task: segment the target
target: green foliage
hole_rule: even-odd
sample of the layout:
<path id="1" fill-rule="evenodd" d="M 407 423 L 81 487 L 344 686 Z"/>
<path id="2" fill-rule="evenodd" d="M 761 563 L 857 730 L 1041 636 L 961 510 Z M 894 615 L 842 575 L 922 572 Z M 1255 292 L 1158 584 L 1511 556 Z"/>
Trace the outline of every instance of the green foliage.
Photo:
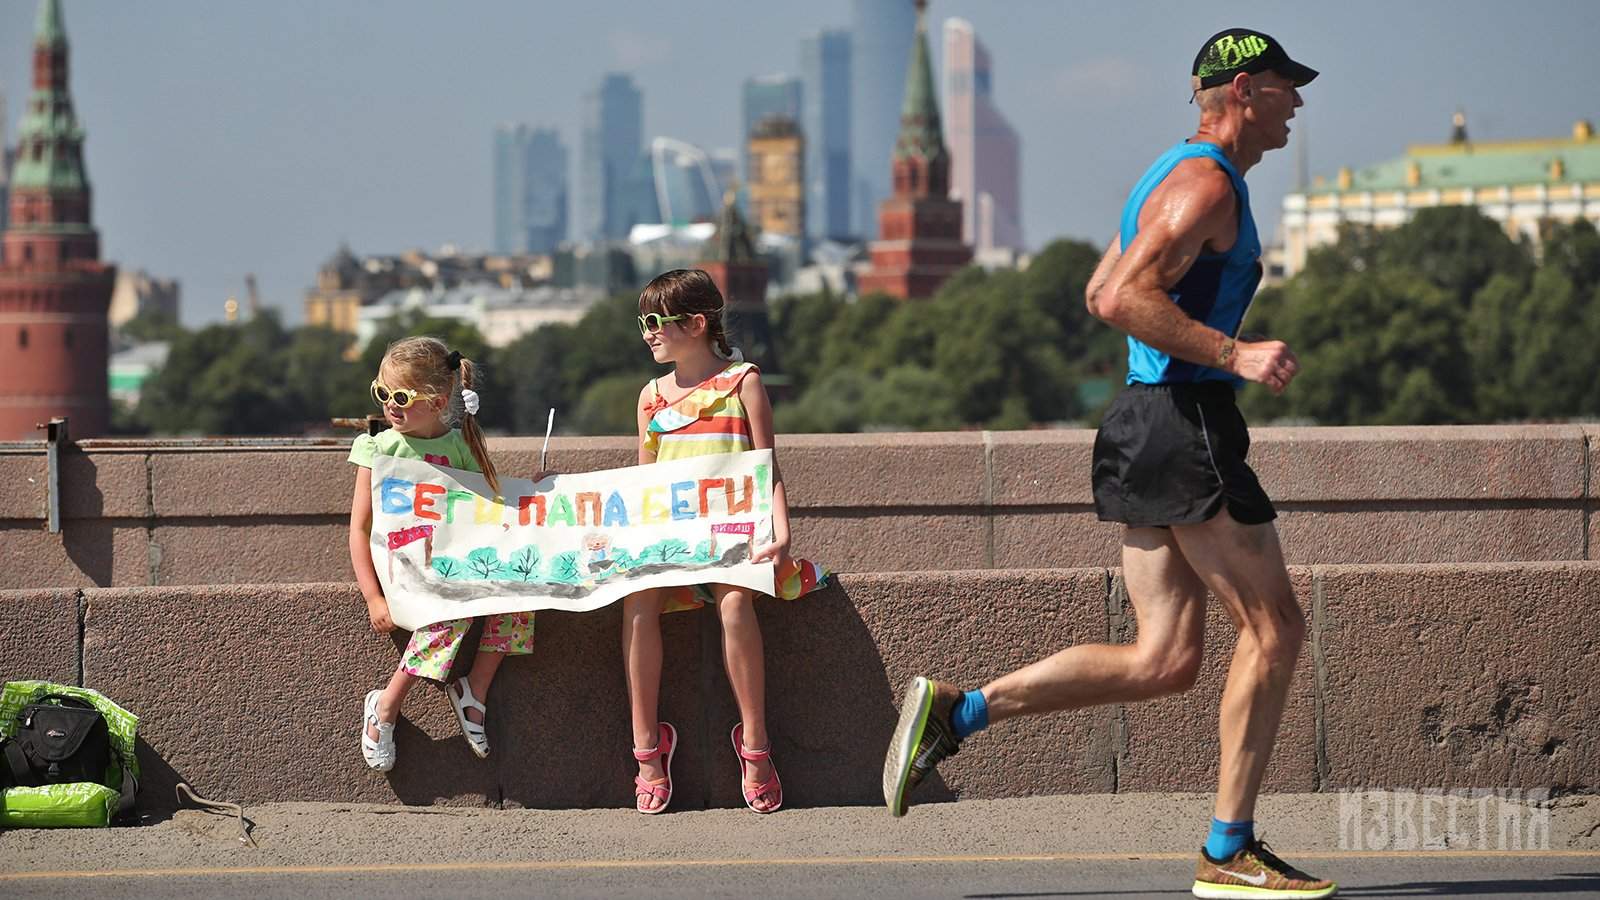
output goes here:
<path id="1" fill-rule="evenodd" d="M 538 572 L 541 559 L 540 549 L 533 545 L 529 545 L 513 553 L 506 565 L 508 572 L 522 582 L 528 582 L 533 581 Z"/>
<path id="2" fill-rule="evenodd" d="M 565 552 L 552 558 L 550 570 L 550 578 L 557 582 L 568 584 L 575 584 L 581 582 L 583 576 L 579 562 L 580 553 L 576 551 Z"/>
<path id="3" fill-rule="evenodd" d="M 455 579 L 465 577 L 466 569 L 459 560 L 450 557 L 440 556 L 434 556 L 431 565 L 433 570 L 444 579 Z"/>
<path id="4" fill-rule="evenodd" d="M 173 342 L 166 364 L 143 385 L 138 415 L 154 432 L 164 434 L 274 434 L 297 431 L 306 419 L 298 399 L 282 381 L 282 349 L 288 337 L 275 316 L 269 313 L 239 325 L 212 325 L 198 331 L 181 334 Z"/>
<path id="5" fill-rule="evenodd" d="M 604 435 L 628 435 L 637 433 L 637 402 L 640 391 L 648 377 L 631 374 L 607 376 L 589 386 L 582 394 L 572 414 L 571 425 L 579 434 Z"/>
<path id="6" fill-rule="evenodd" d="M 659 558 L 666 563 L 683 563 L 689 560 L 692 555 L 689 545 L 685 541 L 674 538 L 668 538 L 656 545 Z"/>
<path id="7" fill-rule="evenodd" d="M 1485 422 L 1600 415 L 1600 243 L 1600 234 L 1588 223 L 1546 226 L 1540 258 L 1473 208 L 1426 209 L 1398 229 L 1345 226 L 1338 244 L 1313 250 L 1298 276 L 1257 296 L 1245 328 L 1286 341 L 1302 361 L 1302 373 L 1282 398 L 1253 385 L 1241 395 L 1247 414 L 1256 421 L 1289 420 L 1333 424 Z M 928 300 L 900 301 L 878 294 L 849 300 L 826 293 L 778 298 L 768 312 L 782 371 L 768 373 L 775 388 L 774 424 L 778 432 L 832 432 L 895 429 L 1023 428 L 1054 422 L 1092 423 L 1126 375 L 1126 337 L 1088 315 L 1083 292 L 1102 251 L 1086 242 L 1063 240 L 1046 246 L 1023 271 L 962 270 Z M 123 332 L 172 340 L 166 367 L 146 382 L 140 407 L 116 421 L 119 431 L 165 434 L 283 434 L 327 429 L 328 418 L 371 412 L 367 388 L 388 342 L 408 334 L 434 334 L 480 364 L 481 425 L 521 435 L 542 435 L 549 408 L 557 408 L 559 430 L 588 434 L 633 434 L 638 390 L 659 371 L 637 335 L 635 296 L 622 294 L 597 303 L 578 323 L 543 326 L 503 348 L 490 348 L 471 325 L 408 314 L 389 322 L 353 361 L 348 337 L 320 328 L 285 329 L 273 315 L 188 332 L 156 316 L 128 323 Z M 661 561 L 658 547 L 616 566 Z"/>
<path id="8" fill-rule="evenodd" d="M 1536 264 L 1527 247 L 1508 238 L 1499 225 L 1472 208 L 1424 209 L 1409 223 L 1389 231 L 1347 226 L 1338 244 L 1312 251 L 1304 270 L 1280 289 L 1261 292 L 1247 327 L 1286 341 L 1301 359 L 1302 373 L 1280 399 L 1253 385 L 1244 392 L 1246 412 L 1261 419 L 1291 417 L 1323 424 L 1427 424 L 1559 419 L 1600 413 L 1600 370 L 1593 355 L 1600 342 L 1600 239 L 1589 222 L 1546 227 L 1542 261 Z"/>
<path id="9" fill-rule="evenodd" d="M 176 316 L 156 310 L 147 310 L 122 324 L 117 330 L 122 336 L 136 342 L 171 341 L 176 339 L 184 332 Z"/>
<path id="10" fill-rule="evenodd" d="M 471 574 L 479 579 L 490 580 L 501 577 L 506 573 L 506 566 L 498 557 L 497 551 L 493 547 L 476 548 L 468 554 L 466 561 L 466 567 Z"/>

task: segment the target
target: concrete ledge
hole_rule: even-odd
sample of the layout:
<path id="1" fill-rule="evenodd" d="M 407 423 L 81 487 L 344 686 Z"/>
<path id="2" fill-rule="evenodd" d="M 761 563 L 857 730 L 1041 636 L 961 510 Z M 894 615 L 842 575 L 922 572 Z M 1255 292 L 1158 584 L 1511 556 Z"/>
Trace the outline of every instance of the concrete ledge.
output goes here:
<path id="1" fill-rule="evenodd" d="M 411 694 L 398 732 L 400 763 L 387 778 L 365 770 L 356 745 L 361 696 L 392 672 L 404 635 L 372 635 L 353 585 L 309 584 L 0 593 L 0 628 L 21 638 L 0 643 L 0 671 L 12 678 L 76 679 L 105 692 L 141 715 L 149 805 L 165 809 L 180 778 L 205 793 L 253 802 L 289 800 L 566 807 L 627 807 L 633 770 L 616 607 L 588 614 L 539 613 L 535 654 L 506 662 L 489 700 L 493 756 L 482 762 L 469 755 L 444 696 L 429 686 Z M 1265 784 L 1268 791 L 1331 790 L 1350 787 L 1509 787 L 1593 791 L 1600 773 L 1600 742 L 1591 732 L 1600 715 L 1600 562 L 1500 565 L 1295 568 L 1291 575 L 1312 627 Z M 853 576 L 801 602 L 762 601 L 771 729 L 791 805 L 877 804 L 882 757 L 905 681 L 924 673 L 972 687 L 1077 642 L 1131 642 L 1137 631 L 1114 570 L 1097 569 L 897 573 Z M 1232 629 L 1214 603 L 1207 624 L 1210 644 L 1197 686 L 1185 695 L 1001 723 L 944 766 L 926 790 L 932 798 L 1002 798 L 1037 794 L 1209 790 L 1214 786 L 1217 702 L 1230 653 Z M 731 807 L 740 803 L 728 731 L 738 716 L 722 670 L 720 629 L 713 609 L 665 617 L 662 716 L 677 725 L 684 741 L 674 766 L 677 808 Z"/>
<path id="2" fill-rule="evenodd" d="M 347 516 L 354 473 L 346 460 L 351 438 L 148 442 L 90 441 L 63 456 L 63 535 L 43 535 L 48 476 L 42 450 L 0 448 L 9 476 L 0 480 L 0 533 L 25 545 L 28 559 L 0 573 L 0 588 L 342 580 L 349 575 L 338 526 Z M 1499 562 L 1599 559 L 1600 425 L 1369 428 L 1263 428 L 1254 433 L 1251 461 L 1278 506 L 1286 559 L 1302 565 Z M 1117 566 L 1121 531 L 1094 516 L 1089 477 L 1092 430 L 779 436 L 780 456 L 789 488 L 797 550 L 840 571 L 869 572 L 971 568 Z M 556 471 L 579 472 L 629 465 L 637 458 L 633 437 L 554 439 L 549 462 Z M 531 474 L 537 467 L 542 438 L 494 438 L 491 449 L 504 472 Z M 304 561 L 291 569 L 273 564 L 278 558 Z"/>

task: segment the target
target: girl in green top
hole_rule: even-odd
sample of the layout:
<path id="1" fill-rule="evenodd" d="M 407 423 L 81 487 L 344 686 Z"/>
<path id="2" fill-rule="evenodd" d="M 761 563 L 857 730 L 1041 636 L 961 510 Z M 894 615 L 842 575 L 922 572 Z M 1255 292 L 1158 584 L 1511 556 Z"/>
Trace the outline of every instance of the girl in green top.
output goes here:
<path id="1" fill-rule="evenodd" d="M 433 338 L 419 337 L 401 340 L 389 346 L 372 387 L 374 399 L 382 407 L 390 428 L 376 435 L 357 438 L 349 458 L 358 468 L 352 504 L 349 547 L 356 578 L 366 599 L 372 629 L 387 633 L 395 628 L 371 557 L 371 469 L 375 455 L 427 460 L 444 466 L 483 473 L 493 492 L 499 493 L 498 478 L 475 418 L 480 400 L 473 390 L 475 369 L 472 362 Z M 435 623 L 415 631 L 386 687 L 367 693 L 362 716 L 361 742 L 364 759 L 372 769 L 387 772 L 395 764 L 394 726 L 405 698 L 420 677 L 447 682 L 455 656 L 473 620 L 468 618 Z M 532 612 L 488 616 L 470 674 L 447 685 L 446 690 L 471 750 L 481 758 L 488 756 L 489 747 L 483 723 L 486 708 L 479 698 L 486 697 L 496 671 L 506 655 L 531 653 L 533 638 Z M 389 534 L 390 551 L 417 540 L 426 542 L 426 555 L 431 557 L 431 529 L 425 526 Z"/>

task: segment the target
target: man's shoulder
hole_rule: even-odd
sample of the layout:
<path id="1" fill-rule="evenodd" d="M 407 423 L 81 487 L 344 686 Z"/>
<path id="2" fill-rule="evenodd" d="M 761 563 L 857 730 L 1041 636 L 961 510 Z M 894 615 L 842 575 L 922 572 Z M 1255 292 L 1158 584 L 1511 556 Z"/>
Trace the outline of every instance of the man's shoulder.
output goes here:
<path id="1" fill-rule="evenodd" d="M 1235 193 L 1232 177 L 1220 164 L 1211 158 L 1202 156 L 1185 159 L 1179 162 L 1164 181 L 1162 187 L 1174 195 L 1180 194 L 1195 202 L 1207 204 L 1233 204 Z"/>

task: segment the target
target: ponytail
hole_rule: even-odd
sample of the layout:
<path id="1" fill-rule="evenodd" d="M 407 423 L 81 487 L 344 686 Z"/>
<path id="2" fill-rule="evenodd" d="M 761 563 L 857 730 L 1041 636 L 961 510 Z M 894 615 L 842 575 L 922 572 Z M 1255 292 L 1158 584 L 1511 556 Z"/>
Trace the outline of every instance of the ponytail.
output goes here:
<path id="1" fill-rule="evenodd" d="M 476 420 L 476 410 L 468 410 L 463 404 L 461 419 L 461 430 L 471 452 L 494 495 L 498 497 L 501 493 L 496 469 L 488 454 L 484 435 Z M 474 364 L 469 358 L 459 358 L 460 377 L 457 383 L 458 387 L 452 398 L 452 406 L 461 399 L 461 390 L 473 390 L 476 383 L 477 372 Z"/>

